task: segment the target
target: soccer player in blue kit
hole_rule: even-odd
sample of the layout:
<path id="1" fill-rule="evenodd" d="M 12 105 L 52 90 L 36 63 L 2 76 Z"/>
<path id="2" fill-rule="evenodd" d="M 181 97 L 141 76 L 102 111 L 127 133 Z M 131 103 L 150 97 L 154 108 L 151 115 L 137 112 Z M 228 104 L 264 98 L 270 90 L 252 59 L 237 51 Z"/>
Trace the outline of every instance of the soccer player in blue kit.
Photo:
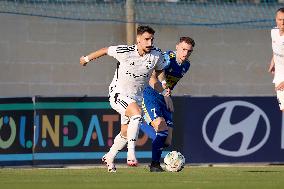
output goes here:
<path id="1" fill-rule="evenodd" d="M 173 123 L 172 114 L 174 110 L 171 98 L 167 94 L 166 88 L 163 93 L 159 93 L 151 87 L 159 83 L 162 85 L 165 85 L 172 91 L 178 82 L 190 68 L 190 62 L 188 59 L 192 52 L 195 45 L 195 41 L 189 37 L 181 37 L 176 47 L 176 51 L 167 51 L 163 54 L 166 61 L 165 72 L 165 76 L 166 80 L 161 81 L 161 83 L 155 78 L 151 78 L 148 86 L 144 89 L 143 96 L 142 108 L 144 112 L 144 119 L 147 123 L 147 125 L 141 125 L 141 129 L 149 135 L 153 135 L 153 128 L 155 133 L 153 138 L 152 145 L 152 161 L 150 167 L 150 172 L 162 172 L 164 171 L 160 164 L 160 160 L 163 148 L 167 147 L 171 145 L 173 129 L 174 124 Z"/>

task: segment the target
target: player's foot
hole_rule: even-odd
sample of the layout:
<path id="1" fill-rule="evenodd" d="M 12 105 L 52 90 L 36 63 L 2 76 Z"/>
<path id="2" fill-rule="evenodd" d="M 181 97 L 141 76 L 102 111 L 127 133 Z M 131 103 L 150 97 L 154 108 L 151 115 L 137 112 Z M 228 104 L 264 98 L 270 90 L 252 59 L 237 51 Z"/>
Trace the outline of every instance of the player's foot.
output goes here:
<path id="1" fill-rule="evenodd" d="M 134 167 L 138 166 L 138 162 L 136 158 L 133 159 L 127 158 L 127 165 L 130 166 Z"/>
<path id="2" fill-rule="evenodd" d="M 164 172 L 164 169 L 160 166 L 160 162 L 152 162 L 150 166 L 149 165 L 150 171 L 151 172 Z"/>
<path id="3" fill-rule="evenodd" d="M 127 154 L 127 165 L 130 166 L 134 167 L 138 166 L 138 162 L 135 155 L 135 152 L 131 151 L 128 151 Z"/>
<path id="4" fill-rule="evenodd" d="M 109 172 L 116 172 L 116 168 L 114 163 L 112 162 L 114 161 L 107 158 L 107 154 L 106 154 L 102 157 L 102 161 L 105 165 L 106 164 L 108 171 Z"/>

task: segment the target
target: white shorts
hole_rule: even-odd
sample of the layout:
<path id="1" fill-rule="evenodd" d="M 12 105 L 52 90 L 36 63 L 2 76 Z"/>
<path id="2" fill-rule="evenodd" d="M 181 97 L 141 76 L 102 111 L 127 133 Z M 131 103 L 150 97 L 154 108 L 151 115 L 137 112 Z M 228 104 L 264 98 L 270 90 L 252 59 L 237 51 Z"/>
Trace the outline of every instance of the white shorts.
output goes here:
<path id="1" fill-rule="evenodd" d="M 114 92 L 109 94 L 109 99 L 111 107 L 118 112 L 121 116 L 121 124 L 128 124 L 130 119 L 129 118 L 129 117 L 125 115 L 126 109 L 128 106 L 130 104 L 134 102 L 138 104 L 141 108 L 141 102 L 137 101 L 130 97 L 122 95 L 118 93 L 114 93 Z"/>
<path id="2" fill-rule="evenodd" d="M 284 110 L 284 91 L 277 90 L 276 92 L 279 105 L 280 109 L 280 110 Z"/>

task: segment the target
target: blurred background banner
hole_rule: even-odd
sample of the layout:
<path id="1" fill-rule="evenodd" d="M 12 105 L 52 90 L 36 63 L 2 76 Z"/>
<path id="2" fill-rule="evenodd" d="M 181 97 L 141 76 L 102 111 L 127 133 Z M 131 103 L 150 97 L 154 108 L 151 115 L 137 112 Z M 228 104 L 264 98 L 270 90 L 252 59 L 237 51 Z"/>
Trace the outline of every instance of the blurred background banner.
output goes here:
<path id="1" fill-rule="evenodd" d="M 187 98 L 175 98 L 175 106 L 181 108 L 176 108 L 175 117 L 175 124 L 176 128 L 175 139 L 182 138 L 176 142 L 183 147 L 183 151 L 188 163 L 230 163 L 253 162 L 284 162 L 284 132 L 283 117 L 281 112 L 278 108 L 278 104 L 276 98 L 272 97 L 189 97 Z"/>

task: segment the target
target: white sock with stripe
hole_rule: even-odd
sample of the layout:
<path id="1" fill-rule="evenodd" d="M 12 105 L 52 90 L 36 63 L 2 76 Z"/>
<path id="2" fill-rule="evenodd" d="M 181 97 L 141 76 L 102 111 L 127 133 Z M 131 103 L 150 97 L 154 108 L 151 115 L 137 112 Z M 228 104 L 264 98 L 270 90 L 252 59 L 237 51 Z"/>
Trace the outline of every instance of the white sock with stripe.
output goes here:
<path id="1" fill-rule="evenodd" d="M 136 159 L 135 153 L 135 149 L 136 141 L 138 137 L 139 131 L 139 125 L 142 119 L 142 116 L 140 115 L 135 115 L 131 117 L 130 116 L 130 121 L 128 125 L 127 133 L 128 147 L 128 151 L 127 155 L 128 159 Z"/>

